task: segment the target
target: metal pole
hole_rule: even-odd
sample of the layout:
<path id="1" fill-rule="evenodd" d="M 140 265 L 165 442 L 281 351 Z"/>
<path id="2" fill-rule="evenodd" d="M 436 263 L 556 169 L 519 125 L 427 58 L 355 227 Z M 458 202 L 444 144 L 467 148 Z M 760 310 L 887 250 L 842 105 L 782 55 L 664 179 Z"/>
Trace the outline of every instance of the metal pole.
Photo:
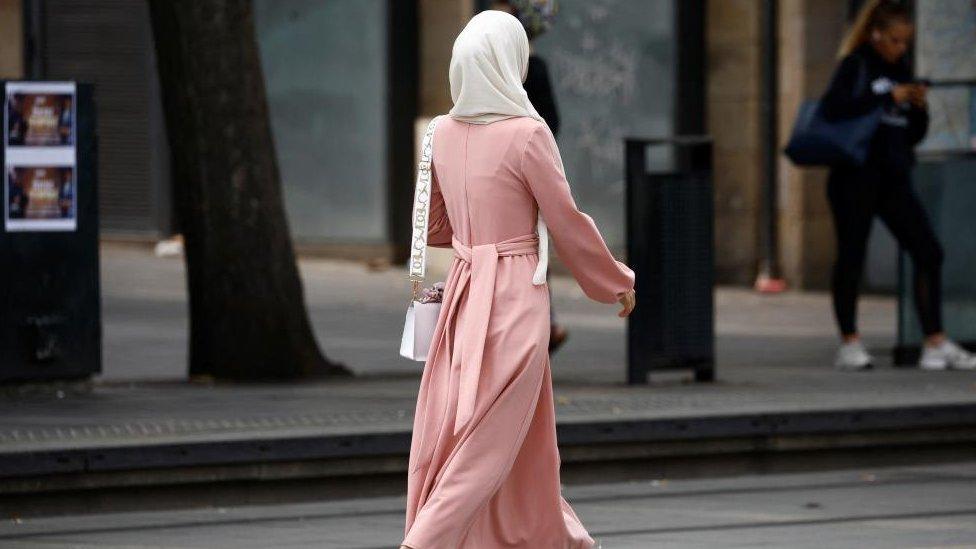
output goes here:
<path id="1" fill-rule="evenodd" d="M 675 28 L 678 36 L 675 41 L 676 53 L 675 57 L 676 87 L 674 98 L 674 135 L 679 136 L 705 134 L 705 125 L 706 45 L 705 40 L 706 8 L 705 0 L 683 0 L 674 3 Z"/>
<path id="2" fill-rule="evenodd" d="M 45 6 L 43 0 L 24 0 L 22 5 L 24 38 L 23 65 L 23 78 L 30 80 L 37 80 L 44 79 L 46 75 L 43 53 L 45 40 L 44 29 Z"/>
<path id="3" fill-rule="evenodd" d="M 785 285 L 781 278 L 778 250 L 778 227 L 777 204 L 778 170 L 778 118 L 777 114 L 778 100 L 778 40 L 777 27 L 778 19 L 777 0 L 763 0 L 762 17 L 762 75 L 761 98 L 761 126 L 763 145 L 763 181 L 764 185 L 761 232 L 761 258 L 756 285 L 757 290 L 765 292 L 778 292 L 784 289 Z"/>

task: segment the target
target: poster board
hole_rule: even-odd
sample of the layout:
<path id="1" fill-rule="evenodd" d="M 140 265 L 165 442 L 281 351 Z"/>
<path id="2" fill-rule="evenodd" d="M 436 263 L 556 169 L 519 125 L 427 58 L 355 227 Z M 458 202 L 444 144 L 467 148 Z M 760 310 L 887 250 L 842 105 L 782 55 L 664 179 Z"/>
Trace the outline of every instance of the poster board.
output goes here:
<path id="1" fill-rule="evenodd" d="M 75 82 L 6 82 L 4 93 L 4 132 L 3 201 L 5 230 L 9 232 L 72 231 L 77 230 L 77 175 L 76 86 Z"/>

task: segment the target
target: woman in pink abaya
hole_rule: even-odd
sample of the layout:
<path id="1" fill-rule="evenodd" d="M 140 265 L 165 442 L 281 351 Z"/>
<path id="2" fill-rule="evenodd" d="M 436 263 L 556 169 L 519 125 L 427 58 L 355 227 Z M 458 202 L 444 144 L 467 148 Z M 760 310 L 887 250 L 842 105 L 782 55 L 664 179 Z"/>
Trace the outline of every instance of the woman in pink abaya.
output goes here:
<path id="1" fill-rule="evenodd" d="M 559 462 L 548 347 L 550 303 L 546 287 L 547 233 L 551 233 L 558 255 L 590 298 L 603 303 L 622 303 L 621 316 L 629 315 L 635 304 L 633 271 L 612 257 L 592 219 L 576 209 L 553 136 L 529 101 L 522 86 L 530 50 L 524 29 L 515 16 L 488 10 L 474 17 L 455 41 L 449 76 L 454 107 L 436 126 L 433 142 L 433 172 L 428 245 L 453 248 L 456 256 L 447 276 L 442 308 L 420 385 L 410 456 L 405 537 L 401 546 L 411 549 L 589 549 L 596 545 L 560 492 Z"/>

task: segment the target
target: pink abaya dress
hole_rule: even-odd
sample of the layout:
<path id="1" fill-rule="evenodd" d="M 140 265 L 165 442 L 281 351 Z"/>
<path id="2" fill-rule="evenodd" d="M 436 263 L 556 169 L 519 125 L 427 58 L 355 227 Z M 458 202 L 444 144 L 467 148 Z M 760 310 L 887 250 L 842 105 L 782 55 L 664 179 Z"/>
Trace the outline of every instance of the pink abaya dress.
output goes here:
<path id="1" fill-rule="evenodd" d="M 413 549 L 589 549 L 595 544 L 561 493 L 548 344 L 550 323 L 547 286 L 531 283 L 538 260 L 536 222 L 540 209 L 560 258 L 589 297 L 603 303 L 616 303 L 619 294 L 633 288 L 634 272 L 613 258 L 591 218 L 577 209 L 561 167 L 557 146 L 546 124 L 527 117 L 510 118 L 487 124 L 467 124 L 444 116 L 435 130 L 429 245 L 454 248 L 455 257 L 446 279 L 444 301 L 420 385 L 409 463 L 407 512 L 404 544 Z"/>

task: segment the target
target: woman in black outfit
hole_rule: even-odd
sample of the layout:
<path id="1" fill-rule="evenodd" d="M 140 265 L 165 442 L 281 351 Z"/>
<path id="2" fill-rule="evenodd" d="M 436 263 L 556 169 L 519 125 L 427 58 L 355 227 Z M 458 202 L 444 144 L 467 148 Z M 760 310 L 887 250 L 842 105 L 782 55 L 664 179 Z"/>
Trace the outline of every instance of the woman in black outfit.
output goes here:
<path id="1" fill-rule="evenodd" d="M 841 369 L 858 370 L 870 368 L 872 360 L 860 340 L 856 326 L 856 304 L 868 237 L 875 214 L 879 216 L 912 259 L 914 266 L 914 297 L 925 340 L 919 367 L 926 369 L 976 369 L 976 357 L 944 337 L 941 314 L 941 270 L 943 252 L 926 213 L 913 189 L 910 176 L 914 160 L 913 147 L 921 141 L 927 131 L 926 85 L 914 82 L 906 56 L 914 31 L 910 14 L 902 4 L 887 0 L 875 0 L 865 4 L 841 48 L 842 60 L 821 103 L 825 117 L 846 118 L 868 114 L 881 107 L 881 122 L 870 144 L 867 159 L 863 166 L 838 165 L 831 168 L 828 183 L 828 198 L 835 225 L 838 252 L 832 279 L 833 306 L 843 341 L 834 364 Z"/>
<path id="2" fill-rule="evenodd" d="M 552 87 L 548 67 L 543 59 L 534 52 L 530 52 L 523 86 L 531 103 L 547 124 L 554 137 L 558 137 L 560 122 L 555 96 Z M 531 10 L 539 9 L 540 5 L 524 0 L 496 0 L 491 5 L 491 9 L 504 11 L 517 17 L 522 21 L 530 41 L 537 37 L 547 29 L 548 22 L 542 17 L 535 17 Z M 568 331 L 556 321 L 555 309 L 551 307 L 550 312 L 551 327 L 550 331 L 549 350 L 552 354 L 564 343 L 568 336 Z"/>

